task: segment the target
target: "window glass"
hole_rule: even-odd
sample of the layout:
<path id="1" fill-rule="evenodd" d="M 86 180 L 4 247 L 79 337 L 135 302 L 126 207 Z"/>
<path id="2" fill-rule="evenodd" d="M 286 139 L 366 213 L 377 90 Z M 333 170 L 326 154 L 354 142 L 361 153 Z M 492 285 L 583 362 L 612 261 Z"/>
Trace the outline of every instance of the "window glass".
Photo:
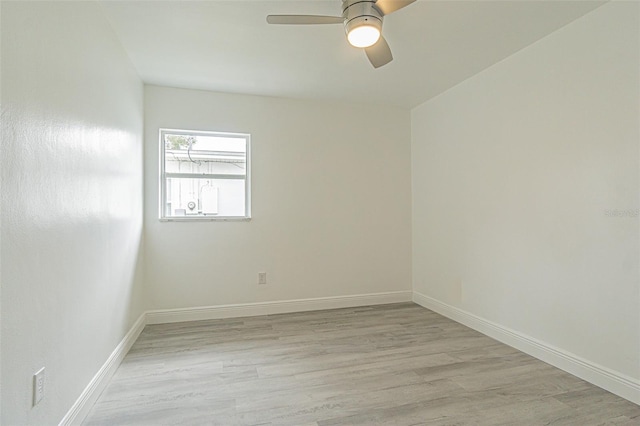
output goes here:
<path id="1" fill-rule="evenodd" d="M 249 218 L 249 135 L 207 132 L 160 130 L 161 152 L 161 198 L 160 215 L 161 219 L 212 219 Z"/>

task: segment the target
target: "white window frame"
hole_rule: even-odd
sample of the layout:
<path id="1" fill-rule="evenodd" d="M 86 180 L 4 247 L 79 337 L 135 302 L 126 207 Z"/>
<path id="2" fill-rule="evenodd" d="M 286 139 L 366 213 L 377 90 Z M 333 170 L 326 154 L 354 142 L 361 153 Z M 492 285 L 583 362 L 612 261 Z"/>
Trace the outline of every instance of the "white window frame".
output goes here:
<path id="1" fill-rule="evenodd" d="M 212 131 L 203 131 L 160 128 L 159 134 L 159 221 L 249 221 L 251 217 L 251 134 L 241 133 L 232 133 Z M 245 216 L 166 216 L 164 207 L 166 204 L 166 181 L 167 177 L 184 178 L 193 178 L 194 174 L 174 173 L 167 173 L 165 170 L 165 134 L 189 136 L 216 136 L 228 138 L 237 138 L 246 140 L 246 168 L 244 177 L 245 183 Z M 198 176 L 213 179 L 240 179 L 229 175 L 207 174 L 197 175 Z"/>

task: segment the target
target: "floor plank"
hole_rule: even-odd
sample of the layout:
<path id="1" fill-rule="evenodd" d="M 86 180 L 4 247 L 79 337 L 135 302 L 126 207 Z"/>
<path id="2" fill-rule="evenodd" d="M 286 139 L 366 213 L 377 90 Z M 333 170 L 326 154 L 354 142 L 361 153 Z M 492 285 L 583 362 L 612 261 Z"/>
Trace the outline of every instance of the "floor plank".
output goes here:
<path id="1" fill-rule="evenodd" d="M 312 425 L 319 426 L 344 425 L 640 425 L 640 407 L 413 303 L 396 304 L 267 316 L 156 325 L 146 327 L 84 422 L 88 425 Z"/>

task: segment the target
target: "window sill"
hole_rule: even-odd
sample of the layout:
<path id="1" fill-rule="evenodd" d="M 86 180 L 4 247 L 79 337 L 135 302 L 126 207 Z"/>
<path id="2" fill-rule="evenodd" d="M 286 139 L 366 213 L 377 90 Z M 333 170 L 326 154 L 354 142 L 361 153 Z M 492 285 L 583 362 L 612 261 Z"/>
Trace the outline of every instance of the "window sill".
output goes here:
<path id="1" fill-rule="evenodd" d="M 251 217 L 216 217 L 210 216 L 212 217 L 172 217 L 168 218 L 164 217 L 159 219 L 160 222 L 208 222 L 217 221 L 240 222 L 247 222 L 251 220 Z"/>

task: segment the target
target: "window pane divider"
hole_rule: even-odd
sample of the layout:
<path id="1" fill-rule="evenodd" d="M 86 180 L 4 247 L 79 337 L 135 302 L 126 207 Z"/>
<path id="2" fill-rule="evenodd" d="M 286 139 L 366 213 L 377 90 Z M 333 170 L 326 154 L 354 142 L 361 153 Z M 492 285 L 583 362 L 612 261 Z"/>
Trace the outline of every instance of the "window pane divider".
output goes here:
<path id="1" fill-rule="evenodd" d="M 246 179 L 246 175 L 242 174 L 243 175 L 219 174 L 211 174 L 189 173 L 175 173 L 165 172 L 165 178 L 177 178 L 200 179 L 231 179 L 242 180 Z"/>

